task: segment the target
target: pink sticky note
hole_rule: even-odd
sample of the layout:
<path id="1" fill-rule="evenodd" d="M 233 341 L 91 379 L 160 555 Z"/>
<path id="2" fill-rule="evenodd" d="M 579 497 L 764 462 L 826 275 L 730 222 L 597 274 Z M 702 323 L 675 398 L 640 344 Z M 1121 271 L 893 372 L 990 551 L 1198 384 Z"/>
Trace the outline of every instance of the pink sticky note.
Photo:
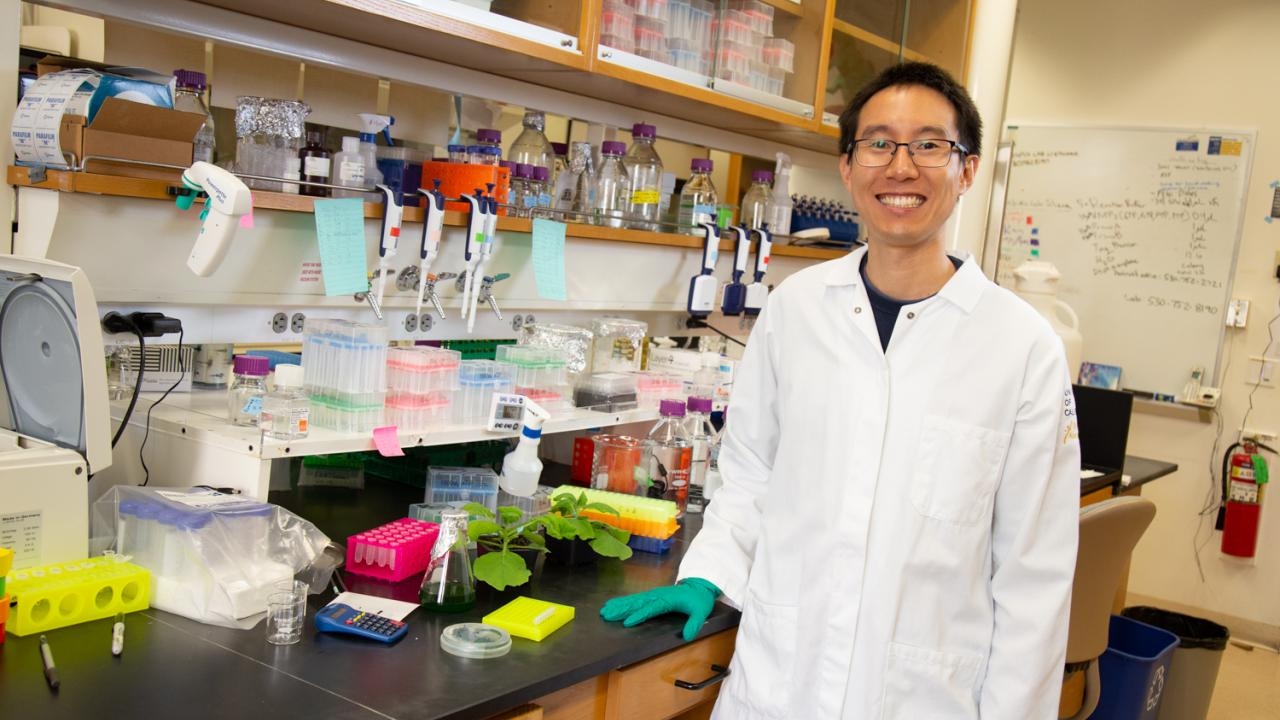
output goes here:
<path id="1" fill-rule="evenodd" d="M 252 229 L 254 225 L 253 211 L 251 207 L 249 212 L 239 217 L 239 227 L 245 229 Z"/>
<path id="2" fill-rule="evenodd" d="M 377 451 L 383 456 L 388 457 L 405 456 L 398 439 L 398 428 L 395 426 L 385 426 L 379 427 L 373 429 L 373 437 Z"/>

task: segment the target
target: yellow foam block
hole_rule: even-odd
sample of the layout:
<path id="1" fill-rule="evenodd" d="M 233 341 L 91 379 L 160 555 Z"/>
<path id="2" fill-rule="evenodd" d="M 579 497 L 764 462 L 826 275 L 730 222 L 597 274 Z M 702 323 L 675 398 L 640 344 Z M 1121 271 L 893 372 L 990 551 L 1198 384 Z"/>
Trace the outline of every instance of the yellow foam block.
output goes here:
<path id="1" fill-rule="evenodd" d="M 0 547 L 0 577 L 7 576 L 12 568 L 12 565 L 14 553 L 11 549 Z"/>
<path id="2" fill-rule="evenodd" d="M 22 636 L 112 616 L 118 613 L 146 609 L 149 605 L 151 578 L 149 571 L 139 566 L 107 557 L 99 557 L 77 562 L 54 564 L 19 570 L 9 576 L 7 589 L 14 602 L 6 629 L 16 635 Z"/>
<path id="3" fill-rule="evenodd" d="M 541 641 L 574 618 L 576 610 L 571 606 L 563 605 L 521 596 L 485 616 L 482 623 L 505 629 L 510 635 L 537 641 Z"/>

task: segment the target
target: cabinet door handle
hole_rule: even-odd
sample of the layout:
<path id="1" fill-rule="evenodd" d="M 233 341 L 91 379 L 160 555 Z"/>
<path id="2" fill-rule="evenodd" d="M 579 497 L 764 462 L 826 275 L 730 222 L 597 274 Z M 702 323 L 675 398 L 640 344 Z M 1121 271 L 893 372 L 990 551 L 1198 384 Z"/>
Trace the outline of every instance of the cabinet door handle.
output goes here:
<path id="1" fill-rule="evenodd" d="M 690 682 L 679 679 L 674 680 L 674 683 L 677 687 L 688 690 L 697 691 L 719 682 L 729 675 L 730 671 L 728 667 L 716 664 L 712 664 L 710 667 L 714 674 L 702 681 L 695 683 Z"/>

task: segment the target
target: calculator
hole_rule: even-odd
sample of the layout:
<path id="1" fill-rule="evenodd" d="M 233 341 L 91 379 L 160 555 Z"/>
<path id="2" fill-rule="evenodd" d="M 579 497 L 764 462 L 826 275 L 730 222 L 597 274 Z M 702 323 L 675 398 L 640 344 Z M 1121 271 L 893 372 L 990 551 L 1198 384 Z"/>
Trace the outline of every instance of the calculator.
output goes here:
<path id="1" fill-rule="evenodd" d="M 394 643 L 407 633 L 407 623 L 374 614 L 363 612 L 341 603 L 331 603 L 315 613 L 315 625 L 320 632 L 346 633 L 386 643 Z"/>

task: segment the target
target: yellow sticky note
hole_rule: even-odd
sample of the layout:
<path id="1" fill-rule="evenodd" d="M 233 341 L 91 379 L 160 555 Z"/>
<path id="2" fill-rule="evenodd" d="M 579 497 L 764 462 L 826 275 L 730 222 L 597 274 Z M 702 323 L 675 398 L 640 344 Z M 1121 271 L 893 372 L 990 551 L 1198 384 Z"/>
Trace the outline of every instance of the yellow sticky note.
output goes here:
<path id="1" fill-rule="evenodd" d="M 541 641 L 574 618 L 576 610 L 571 606 L 563 605 L 521 596 L 483 617 L 483 623 L 505 629 L 510 635 L 537 641 Z"/>

